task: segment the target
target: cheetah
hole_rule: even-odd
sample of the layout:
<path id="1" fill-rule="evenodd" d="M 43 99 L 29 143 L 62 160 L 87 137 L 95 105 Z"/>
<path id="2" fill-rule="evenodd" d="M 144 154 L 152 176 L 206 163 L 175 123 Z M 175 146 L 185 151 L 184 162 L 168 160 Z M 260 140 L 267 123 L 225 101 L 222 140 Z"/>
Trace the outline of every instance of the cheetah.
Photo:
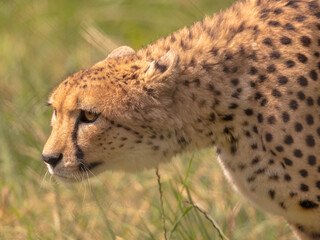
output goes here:
<path id="1" fill-rule="evenodd" d="M 51 94 L 48 103 L 54 110 L 51 122 L 52 132 L 43 150 L 42 157 L 50 172 L 63 180 L 76 181 L 89 174 L 96 174 L 106 170 L 121 170 L 132 172 L 156 167 L 159 163 L 168 162 L 174 155 L 216 146 L 219 161 L 227 178 L 235 188 L 258 207 L 270 213 L 284 217 L 299 239 L 320 239 L 320 46 L 320 0 L 244 0 L 236 3 L 229 9 L 195 23 L 155 42 L 136 52 L 128 46 L 120 47 L 111 52 L 108 57 L 89 68 L 74 74 L 62 82 Z"/>

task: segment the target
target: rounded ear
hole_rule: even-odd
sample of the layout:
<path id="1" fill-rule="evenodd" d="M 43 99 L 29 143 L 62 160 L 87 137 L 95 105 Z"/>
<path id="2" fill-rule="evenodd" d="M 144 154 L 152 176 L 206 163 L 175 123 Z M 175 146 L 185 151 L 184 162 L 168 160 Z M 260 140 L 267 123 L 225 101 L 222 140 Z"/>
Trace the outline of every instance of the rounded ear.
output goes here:
<path id="1" fill-rule="evenodd" d="M 127 56 L 136 54 L 135 49 L 134 51 L 131 47 L 127 46 L 123 46 L 119 47 L 113 50 L 107 57 L 107 59 L 119 57 Z"/>
<path id="2" fill-rule="evenodd" d="M 156 60 L 152 61 L 147 71 L 146 72 L 146 78 L 150 80 L 156 78 L 161 78 L 169 76 L 175 73 L 176 71 L 179 60 L 179 56 L 175 50 L 171 49 L 167 53 Z"/>
<path id="3" fill-rule="evenodd" d="M 122 46 L 113 50 L 104 60 L 100 61 L 93 66 L 96 67 L 102 64 L 108 59 L 121 57 L 126 56 L 137 54 L 136 53 L 131 47 L 127 46 Z"/>

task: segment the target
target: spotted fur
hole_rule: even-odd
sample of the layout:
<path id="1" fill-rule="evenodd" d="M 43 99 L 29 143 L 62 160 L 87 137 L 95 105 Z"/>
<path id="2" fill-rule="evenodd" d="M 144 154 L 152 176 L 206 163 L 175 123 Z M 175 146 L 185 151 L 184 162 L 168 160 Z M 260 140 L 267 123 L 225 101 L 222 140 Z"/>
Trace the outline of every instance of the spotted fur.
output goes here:
<path id="1" fill-rule="evenodd" d="M 52 123 L 52 132 L 43 152 L 43 158 L 48 164 L 50 172 L 64 179 L 75 179 L 91 172 L 97 173 L 107 169 L 117 169 L 131 171 L 154 167 L 180 153 L 215 146 L 225 173 L 233 186 L 259 207 L 269 212 L 283 217 L 301 239 L 320 239 L 320 61 L 320 2 L 316 0 L 245 0 L 237 3 L 225 12 L 204 19 L 167 37 L 161 39 L 136 52 L 128 47 L 122 47 L 115 50 L 105 59 L 87 70 L 81 71 L 64 80 L 52 94 L 49 100 L 55 111 Z M 88 123 L 81 121 L 82 111 L 98 113 L 96 121 Z"/>

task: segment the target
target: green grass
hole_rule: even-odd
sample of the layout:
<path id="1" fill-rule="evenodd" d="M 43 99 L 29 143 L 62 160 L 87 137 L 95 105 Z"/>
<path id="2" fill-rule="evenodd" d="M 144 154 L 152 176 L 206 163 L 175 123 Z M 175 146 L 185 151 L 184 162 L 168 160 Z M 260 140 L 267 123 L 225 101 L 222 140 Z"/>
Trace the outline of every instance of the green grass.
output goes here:
<path id="1" fill-rule="evenodd" d="M 163 235 L 157 179 L 154 171 L 146 171 L 135 175 L 107 172 L 88 182 L 73 185 L 55 182 L 48 174 L 40 158 L 42 149 L 51 129 L 49 125 L 51 110 L 45 107 L 47 96 L 54 87 L 69 74 L 90 66 L 103 58 L 115 47 L 121 45 L 129 45 L 137 49 L 160 37 L 202 18 L 206 14 L 210 14 L 230 5 L 232 1 L 220 0 L 98 0 L 91 1 L 79 0 L 66 1 L 62 0 L 14 0 L 10 1 L 0 0 L 0 239 L 161 239 Z M 162 181 L 166 226 L 170 239 L 219 239 L 218 233 L 201 213 L 187 204 L 186 200 L 196 203 L 206 210 L 230 239 L 242 240 L 259 239 L 264 240 L 293 238 L 289 229 L 281 219 L 267 215 L 256 209 L 232 189 L 225 179 L 218 164 L 213 149 L 175 158 L 172 163 L 160 167 Z"/>

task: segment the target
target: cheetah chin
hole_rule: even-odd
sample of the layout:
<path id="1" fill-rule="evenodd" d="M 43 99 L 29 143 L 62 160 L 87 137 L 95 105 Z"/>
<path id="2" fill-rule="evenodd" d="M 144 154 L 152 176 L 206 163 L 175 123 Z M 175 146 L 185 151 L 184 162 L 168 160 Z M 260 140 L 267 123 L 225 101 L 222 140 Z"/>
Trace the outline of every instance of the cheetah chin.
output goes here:
<path id="1" fill-rule="evenodd" d="M 151 44 L 137 52 L 128 47 L 117 48 L 105 59 L 86 70 L 81 71 L 67 78 L 51 94 L 48 103 L 54 110 L 51 122 L 52 132 L 44 148 L 42 157 L 52 174 L 69 181 L 78 181 L 106 170 L 122 170 L 132 172 L 155 167 L 160 163 L 169 161 L 174 155 L 215 146 L 225 174 L 232 185 L 255 205 L 273 214 L 281 216 L 288 222 L 299 239 L 320 239 L 320 43 L 320 0 L 244 0 L 235 4 L 227 11 L 197 22 Z"/>

